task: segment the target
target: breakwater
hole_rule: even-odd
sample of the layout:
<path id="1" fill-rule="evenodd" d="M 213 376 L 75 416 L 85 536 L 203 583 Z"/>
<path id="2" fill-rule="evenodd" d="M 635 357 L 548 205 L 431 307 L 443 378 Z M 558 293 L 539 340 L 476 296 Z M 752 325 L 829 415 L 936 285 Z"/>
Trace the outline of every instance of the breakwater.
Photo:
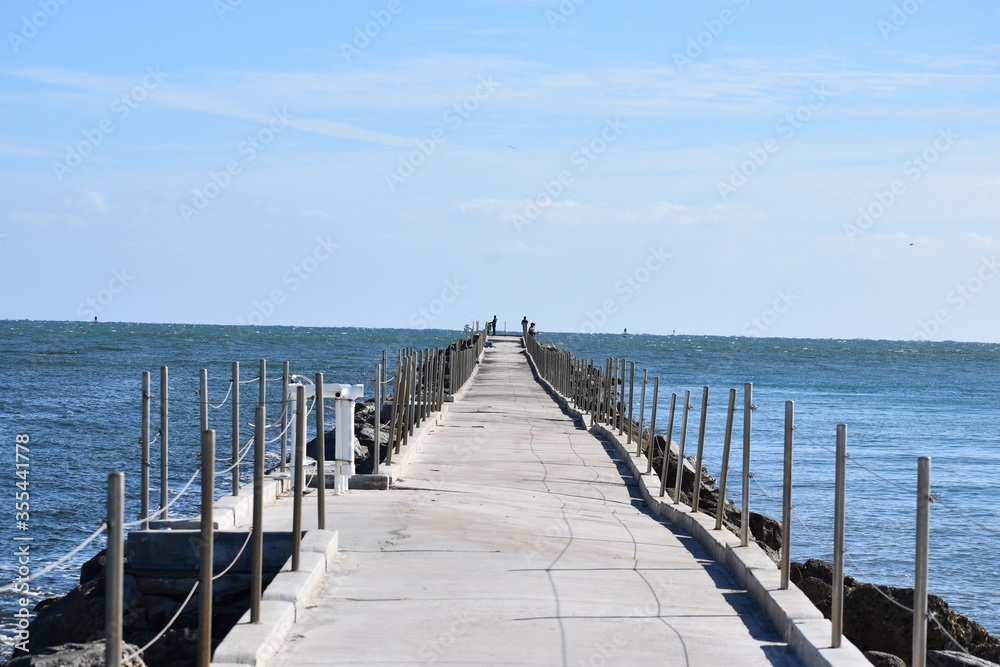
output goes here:
<path id="1" fill-rule="evenodd" d="M 739 470 L 730 468 L 737 389 L 730 389 L 718 487 L 702 465 L 709 400 L 709 386 L 703 387 L 696 454 L 684 459 L 689 413 L 692 409 L 691 392 L 685 390 L 682 403 L 675 392 L 670 399 L 665 438 L 657 434 L 656 418 L 660 377 L 655 377 L 649 431 L 644 430 L 648 373 L 643 369 L 638 423 L 634 418 L 636 389 L 636 365 L 625 358 L 606 358 L 602 363 L 579 358 L 551 344 L 541 344 L 529 336 L 526 346 L 543 376 L 569 405 L 589 416 L 591 424 L 603 423 L 612 434 L 616 429 L 622 448 L 635 450 L 634 456 L 644 458 L 647 473 L 659 475 L 659 497 L 687 507 L 696 515 L 700 506 L 716 516 L 716 529 L 735 528 L 744 546 L 753 539 L 779 564 L 782 588 L 787 588 L 792 574 L 790 539 L 792 516 L 793 443 L 796 435 L 794 402 L 786 401 L 784 415 L 784 454 L 780 476 L 784 479 L 779 495 L 782 499 L 781 523 L 750 511 L 750 486 L 758 468 L 751 465 L 754 413 L 758 411 L 751 382 L 743 384 L 742 457 Z M 812 585 L 813 601 L 833 622 L 833 646 L 845 628 L 845 597 L 851 595 L 849 628 L 864 649 L 891 652 L 917 664 L 927 664 L 926 648 L 955 651 L 993 660 L 1000 656 L 1000 643 L 981 626 L 954 612 L 936 595 L 928 611 L 927 547 L 930 506 L 939 499 L 930 492 L 930 458 L 922 458 L 916 496 L 917 546 L 914 569 L 916 590 L 910 588 L 907 608 L 897 588 L 858 582 L 844 575 L 847 444 L 847 425 L 839 424 L 836 431 L 835 467 L 837 471 L 834 514 L 833 562 L 826 585 Z M 742 508 L 739 512 L 726 501 L 726 479 L 737 474 L 742 481 Z M 796 576 L 800 582 L 819 582 L 822 577 L 803 575 L 804 567 L 797 563 Z M 911 630 L 910 648 L 906 648 L 899 628 Z M 898 618 L 909 618 L 908 629 Z M 826 590 L 826 598 L 817 595 L 817 590 Z"/>
<path id="2" fill-rule="evenodd" d="M 661 416 L 673 394 L 705 384 L 725 389 L 755 379 L 755 401 L 760 409 L 754 427 L 763 445 L 754 452 L 753 506 L 767 516 L 781 516 L 774 498 L 780 498 L 780 426 L 783 400 L 797 401 L 798 442 L 796 483 L 810 492 L 796 495 L 795 507 L 810 529 L 793 531 L 793 559 L 830 558 L 829 511 L 832 501 L 832 431 L 838 421 L 850 422 L 851 457 L 903 488 L 880 482 L 863 469 L 848 468 L 848 568 L 855 560 L 871 580 L 906 588 L 911 586 L 914 461 L 921 454 L 934 453 L 934 492 L 993 531 L 998 524 L 991 494 L 1000 477 L 987 434 L 997 432 L 997 345 L 765 339 L 688 336 L 599 336 L 547 333 L 541 337 L 585 359 L 624 355 L 661 378 Z M 113 462 L 126 468 L 126 516 L 138 518 L 139 368 L 155 369 L 169 359 L 177 402 L 170 488 L 179 489 L 197 466 L 198 368 L 209 367 L 211 402 L 217 406 L 226 393 L 230 359 L 243 359 L 247 368 L 280 348 L 296 373 L 311 375 L 320 369 L 337 378 L 367 379 L 382 349 L 441 347 L 454 339 L 455 332 L 274 327 L 256 330 L 238 327 L 9 322 L 0 352 L 6 372 L 0 378 L 5 407 L 0 416 L 5 432 L 28 432 L 39 447 L 32 450 L 34 551 L 39 568 L 55 560 L 97 527 L 104 510 L 104 480 Z M 963 613 L 997 631 L 994 588 L 981 574 L 997 568 L 991 533 L 961 520 L 953 521 L 941 505 L 931 511 L 931 589 Z M 102 547 L 100 540 L 37 582 L 34 599 L 65 593 L 77 583 L 80 565 Z M 717 391 L 709 407 L 706 465 L 717 475 L 726 401 Z M 198 510 L 182 500 L 176 505 L 178 517 L 191 517 Z M 268 414 L 281 412 L 276 391 L 269 398 Z M 228 491 L 228 479 L 222 478 L 217 493 Z M 0 526 L 7 541 L 14 534 L 8 526 Z M 968 541 L 971 530 L 983 539 Z M 731 493 L 739 504 L 739 485 Z"/>

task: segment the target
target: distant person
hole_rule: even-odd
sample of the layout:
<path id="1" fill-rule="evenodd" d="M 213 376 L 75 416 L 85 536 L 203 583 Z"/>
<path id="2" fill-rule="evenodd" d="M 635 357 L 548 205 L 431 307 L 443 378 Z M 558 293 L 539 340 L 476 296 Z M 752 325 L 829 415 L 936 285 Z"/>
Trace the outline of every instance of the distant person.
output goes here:
<path id="1" fill-rule="evenodd" d="M 536 323 L 532 322 L 528 330 L 528 334 L 531 336 L 535 336 L 536 334 L 535 324 Z"/>
<path id="2" fill-rule="evenodd" d="M 496 335 L 498 319 L 496 315 L 495 314 L 492 320 L 492 326 L 491 331 L 493 335 Z"/>
<path id="3" fill-rule="evenodd" d="M 527 335 L 528 327 L 528 320 L 526 316 L 524 316 L 521 322 L 522 326 L 522 335 Z"/>

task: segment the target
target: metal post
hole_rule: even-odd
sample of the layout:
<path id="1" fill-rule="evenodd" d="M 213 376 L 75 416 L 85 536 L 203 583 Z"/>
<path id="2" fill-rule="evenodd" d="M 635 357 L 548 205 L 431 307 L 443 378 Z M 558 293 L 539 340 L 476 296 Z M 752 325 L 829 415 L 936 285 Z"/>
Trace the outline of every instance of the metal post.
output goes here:
<path id="1" fill-rule="evenodd" d="M 621 390 L 620 400 L 617 400 L 618 411 L 618 435 L 624 435 L 624 422 L 626 414 L 625 409 L 626 384 L 625 380 L 626 376 L 626 359 L 621 357 L 621 362 L 619 370 L 620 376 L 619 386 Z M 616 398 L 617 399 L 617 391 Z"/>
<path id="2" fill-rule="evenodd" d="M 240 436 L 240 365 L 238 361 L 233 361 L 232 366 L 232 459 L 233 464 L 232 477 L 233 495 L 238 497 L 240 485 L 240 451 L 241 447 Z"/>
<path id="3" fill-rule="evenodd" d="M 326 487 L 325 430 L 324 387 L 324 375 L 321 371 L 315 374 L 315 384 L 316 436 L 317 449 L 316 454 L 316 476 L 318 520 L 317 529 L 325 530 L 326 500 Z"/>
<path id="4" fill-rule="evenodd" d="M 443 407 L 445 392 L 444 388 L 445 384 L 445 355 L 443 351 L 439 351 L 438 356 L 438 363 L 439 369 L 438 374 L 439 380 L 438 385 L 437 410 L 441 411 Z"/>
<path id="5" fill-rule="evenodd" d="M 290 377 L 290 362 L 286 361 L 283 363 L 282 380 L 282 401 L 280 451 L 279 471 L 283 473 L 287 471 L 287 467 L 286 461 L 288 452 L 287 447 L 287 430 L 289 417 L 288 412 L 289 392 L 288 388 Z"/>
<path id="6" fill-rule="evenodd" d="M 699 432 L 695 469 L 694 489 L 692 507 L 692 512 L 699 512 L 700 492 L 702 477 L 702 471 L 705 435 L 707 420 L 707 411 L 709 404 L 709 386 L 703 386 L 703 391 Z"/>
<path id="7" fill-rule="evenodd" d="M 141 499 L 140 516 L 143 530 L 148 530 L 150 478 L 150 430 L 151 408 L 151 383 L 150 372 L 142 372 L 142 421 L 140 442 L 141 446 Z"/>
<path id="8" fill-rule="evenodd" d="M 292 571 L 298 571 L 300 567 L 300 558 L 301 538 L 304 471 L 304 459 L 307 422 L 306 415 L 305 385 L 299 384 L 296 388 L 296 410 L 294 448 L 293 510 L 292 543 Z"/>
<path id="9" fill-rule="evenodd" d="M 726 493 L 730 455 L 736 405 L 737 393 L 736 388 L 731 388 L 729 394 L 729 400 L 726 425 L 719 487 L 718 504 L 716 511 L 716 530 L 722 530 L 725 511 Z"/>
<path id="10" fill-rule="evenodd" d="M 208 382 L 207 369 L 200 369 L 199 389 L 200 401 L 200 427 L 201 431 L 208 430 L 208 408 L 209 404 L 208 397 Z"/>
<path id="11" fill-rule="evenodd" d="M 373 474 L 379 474 L 381 454 L 381 432 L 380 425 L 381 421 L 382 399 L 381 371 L 382 367 L 381 364 L 376 364 L 375 369 L 374 402 L 374 408 L 373 423 L 375 434 L 375 441 L 373 449 Z"/>
<path id="12" fill-rule="evenodd" d="M 749 514 L 751 459 L 752 392 L 752 383 L 747 382 L 744 386 L 743 447 L 742 497 L 741 532 L 741 546 L 749 546 Z"/>
<path id="13" fill-rule="evenodd" d="M 378 380 L 381 385 L 381 395 L 384 401 L 387 394 L 388 360 L 388 355 L 387 350 L 383 349 L 382 354 L 381 367 L 382 371 Z"/>
<path id="14" fill-rule="evenodd" d="M 260 623 L 260 604 L 263 586 L 262 581 L 263 547 L 263 492 L 266 426 L 265 422 L 266 412 L 265 407 L 261 405 L 256 408 L 255 416 L 254 464 L 253 487 L 253 512 L 251 558 L 251 622 Z"/>
<path id="15" fill-rule="evenodd" d="M 659 376 L 654 378 L 653 398 L 649 434 L 650 432 L 649 445 L 647 451 L 647 474 L 652 473 L 652 468 L 653 452 L 655 444 L 658 396 Z"/>
<path id="16" fill-rule="evenodd" d="M 408 445 L 408 437 L 414 435 L 417 416 L 416 412 L 417 400 L 417 384 L 418 380 L 416 355 L 411 355 L 409 360 L 408 385 L 408 400 L 406 442 Z"/>
<path id="17" fill-rule="evenodd" d="M 265 408 L 265 414 L 266 412 L 266 399 L 267 377 L 266 379 L 267 365 L 266 360 L 262 359 L 259 363 L 259 379 L 258 377 L 259 395 L 258 406 Z"/>
<path id="18" fill-rule="evenodd" d="M 613 415 L 611 423 L 613 427 L 617 426 L 618 430 L 618 435 L 623 435 L 622 408 L 624 402 L 620 396 L 619 393 L 624 391 L 624 382 L 620 380 L 619 375 L 624 378 L 624 359 L 615 358 L 613 377 L 614 383 Z"/>
<path id="19" fill-rule="evenodd" d="M 831 615 L 832 629 L 832 648 L 840 648 L 842 639 L 844 592 L 844 562 L 845 528 L 846 483 L 847 439 L 847 424 L 837 424 L 836 453 L 834 536 Z"/>
<path id="20" fill-rule="evenodd" d="M 919 457 L 918 462 L 916 541 L 914 590 L 914 606 L 912 640 L 912 667 L 926 667 L 928 600 L 929 517 L 931 498 L 931 457 Z"/>
<path id="21" fill-rule="evenodd" d="M 399 431 L 398 430 L 397 423 L 399 412 L 399 402 L 401 394 L 400 387 L 401 387 L 402 365 L 400 361 L 397 361 L 395 380 L 391 410 L 389 440 L 386 456 L 386 465 L 391 465 Z M 452 354 L 452 373 L 454 370 L 454 357 Z"/>
<path id="22" fill-rule="evenodd" d="M 781 581 L 781 589 L 789 589 L 791 532 L 793 460 L 794 418 L 794 401 L 786 401 L 785 406 L 784 439 L 784 459 L 783 480 L 782 513 Z"/>
<path id="23" fill-rule="evenodd" d="M 673 426 L 677 397 L 677 393 L 672 393 L 671 398 L 670 410 L 668 420 L 668 425 L 663 455 L 663 460 L 660 475 L 660 489 L 659 496 L 663 498 L 666 494 L 666 485 L 670 445 L 672 441 Z"/>
<path id="24" fill-rule="evenodd" d="M 634 395 L 635 373 L 635 362 L 629 362 L 629 383 L 628 406 L 628 417 L 627 444 L 631 444 L 633 435 L 634 413 Z"/>
<path id="25" fill-rule="evenodd" d="M 121 652 L 123 605 L 124 521 L 124 474 L 120 472 L 108 474 L 107 503 L 107 548 L 106 552 L 105 613 L 106 646 L 105 665 L 120 665 L 122 657 Z"/>
<path id="26" fill-rule="evenodd" d="M 169 465 L 169 404 L 168 400 L 169 390 L 169 371 L 167 366 L 162 366 L 160 370 L 160 480 L 161 484 L 160 493 L 160 519 L 165 521 L 168 517 L 168 497 L 169 481 L 168 477 Z"/>
<path id="27" fill-rule="evenodd" d="M 677 466 L 676 470 L 675 483 L 674 504 L 679 504 L 681 501 L 681 496 L 685 456 L 686 438 L 689 414 L 691 409 L 691 394 L 690 390 L 685 390 L 680 439 L 678 447 Z"/>
<path id="28" fill-rule="evenodd" d="M 641 398 L 640 403 L 640 414 L 639 429 L 636 453 L 636 457 L 641 456 L 644 438 L 645 415 L 646 395 L 648 369 L 643 369 L 642 378 Z"/>
<path id="29" fill-rule="evenodd" d="M 214 568 L 214 519 L 213 514 L 216 434 L 214 430 L 203 430 L 201 446 L 201 531 L 199 569 L 199 620 L 198 663 L 199 667 L 209 667 L 211 659 L 212 641 L 213 572 Z"/>

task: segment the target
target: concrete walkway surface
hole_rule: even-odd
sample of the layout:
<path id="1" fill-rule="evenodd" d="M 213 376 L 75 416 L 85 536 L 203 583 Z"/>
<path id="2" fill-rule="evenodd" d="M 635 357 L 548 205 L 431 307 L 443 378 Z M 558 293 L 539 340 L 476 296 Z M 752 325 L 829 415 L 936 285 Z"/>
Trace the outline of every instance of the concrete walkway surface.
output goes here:
<path id="1" fill-rule="evenodd" d="M 287 638 L 267 664 L 294 665 L 798 665 L 798 660 L 735 578 L 691 537 L 649 513 L 613 447 L 573 422 L 535 379 L 519 344 L 501 339 L 486 352 L 478 374 L 464 396 L 426 436 L 397 484 L 388 491 L 355 491 L 327 500 L 327 528 L 339 532 L 339 549 L 311 600 L 298 614 Z M 270 507 L 265 529 L 287 527 L 288 517 Z M 305 525 L 315 525 L 315 503 L 306 502 Z"/>

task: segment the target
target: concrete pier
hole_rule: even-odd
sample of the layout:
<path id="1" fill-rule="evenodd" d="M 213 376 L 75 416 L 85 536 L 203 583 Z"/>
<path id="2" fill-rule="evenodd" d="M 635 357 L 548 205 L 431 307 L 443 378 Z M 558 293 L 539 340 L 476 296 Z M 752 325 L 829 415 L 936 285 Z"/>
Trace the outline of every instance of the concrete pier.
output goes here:
<path id="1" fill-rule="evenodd" d="M 517 338 L 495 337 L 469 387 L 425 433 L 387 491 L 355 491 L 327 499 L 327 528 L 337 531 L 338 549 L 308 562 L 308 572 L 279 584 L 270 599 L 285 601 L 265 612 L 265 624 L 240 623 L 216 652 L 213 664 L 326 665 L 334 664 L 553 665 L 638 665 L 643 664 L 728 665 L 869 664 L 853 646 L 826 652 L 773 623 L 783 612 L 766 612 L 759 599 L 714 553 L 682 528 L 654 512 L 627 460 L 608 436 L 589 431 L 538 382 Z M 288 530 L 292 503 L 281 499 L 267 509 L 264 530 Z M 316 526 L 316 502 L 306 502 L 305 527 Z M 829 626 L 814 610 L 803 612 L 809 622 Z"/>

